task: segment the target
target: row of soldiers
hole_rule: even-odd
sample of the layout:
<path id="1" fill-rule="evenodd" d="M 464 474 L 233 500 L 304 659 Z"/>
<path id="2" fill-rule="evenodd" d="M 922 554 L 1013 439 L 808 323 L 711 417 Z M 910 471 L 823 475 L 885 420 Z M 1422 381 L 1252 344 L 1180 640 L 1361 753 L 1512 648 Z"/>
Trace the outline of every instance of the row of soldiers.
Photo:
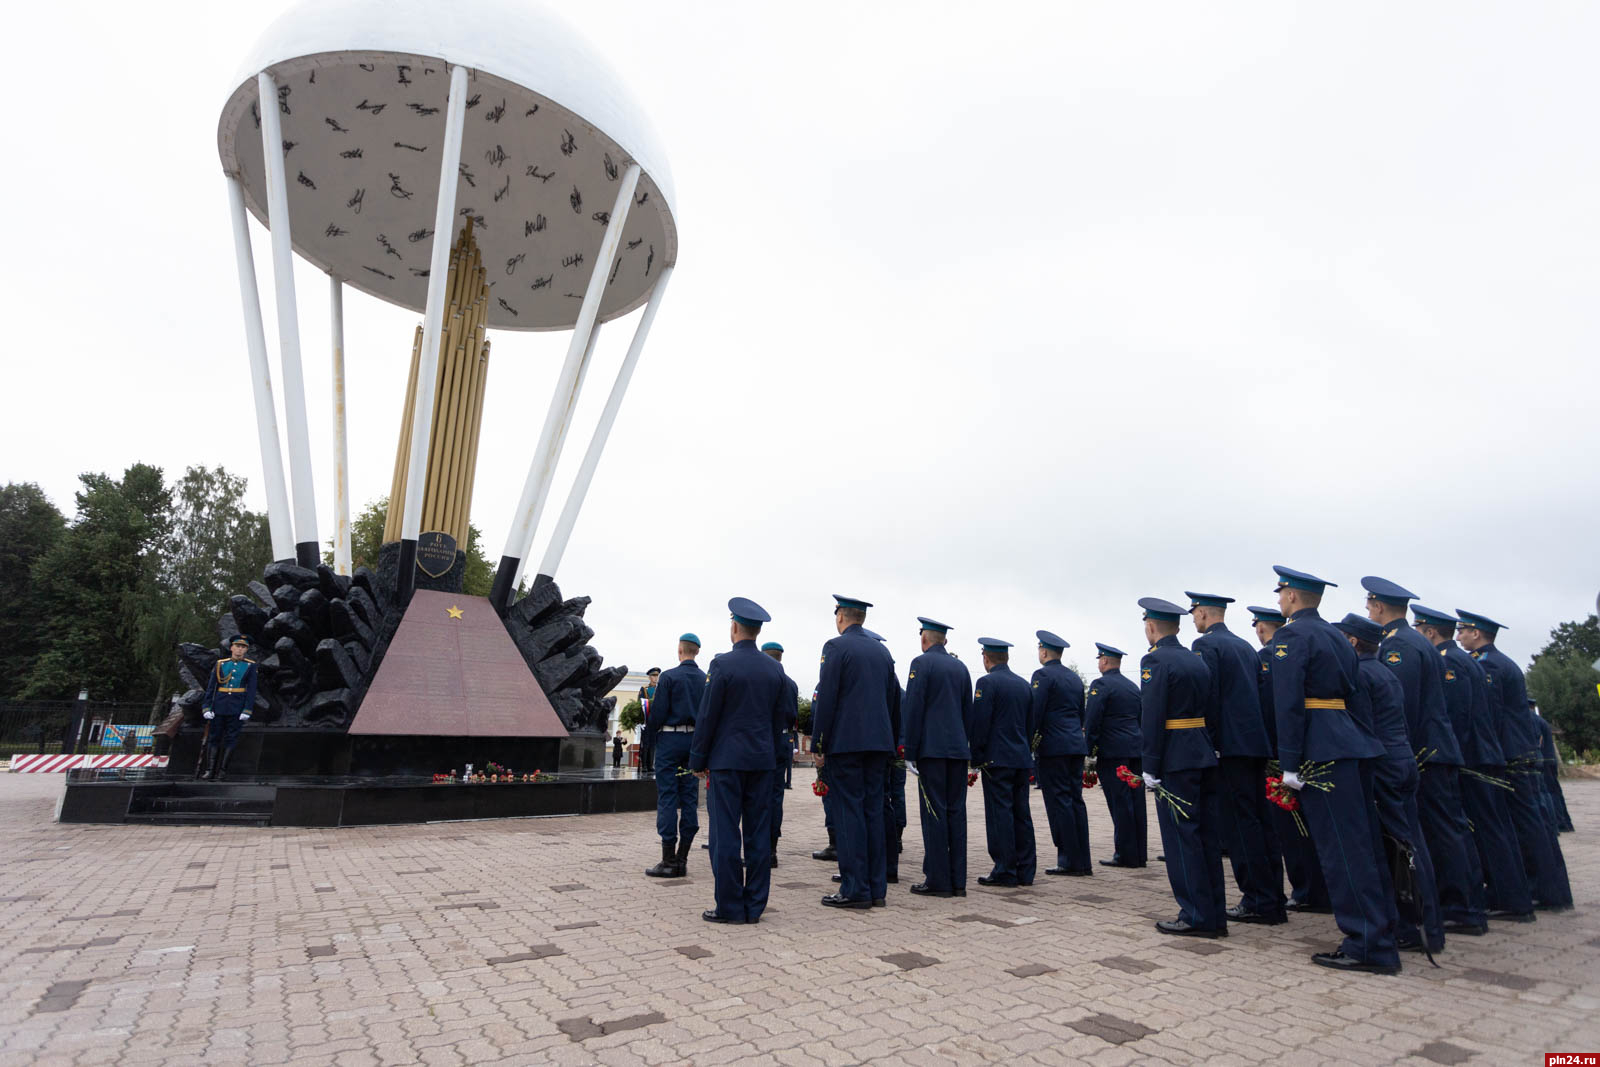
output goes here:
<path id="1" fill-rule="evenodd" d="M 838 635 L 824 649 L 811 730 L 830 823 L 830 848 L 817 857 L 838 859 L 840 890 L 822 900 L 831 907 L 883 906 L 904 819 L 904 764 L 915 766 L 925 850 L 925 878 L 911 892 L 936 896 L 965 895 L 967 776 L 982 775 L 991 870 L 980 885 L 1029 885 L 1037 867 L 1027 781 L 1038 776 L 1058 857 L 1048 874 L 1090 874 L 1082 771 L 1094 754 L 1116 830 L 1111 867 L 1144 865 L 1144 790 L 1155 793 L 1166 861 L 1180 915 L 1156 925 L 1165 934 L 1226 937 L 1227 921 L 1281 924 L 1289 910 L 1333 911 L 1346 938 L 1338 950 L 1313 957 L 1327 967 L 1393 973 L 1400 948 L 1442 950 L 1444 933 L 1481 934 L 1489 918 L 1530 921 L 1535 907 L 1564 908 L 1572 903 L 1542 772 L 1538 720 L 1529 710 L 1520 670 L 1492 645 L 1499 625 L 1481 615 L 1417 609 L 1416 630 L 1404 618 L 1413 594 L 1383 579 L 1367 578 L 1369 620 L 1350 615 L 1333 628 L 1316 613 L 1327 581 L 1279 566 L 1279 610 L 1253 607 L 1259 654 L 1222 621 L 1231 598 L 1191 592 L 1189 609 L 1151 598 L 1141 601 L 1150 651 L 1140 663 L 1142 689 L 1120 674 L 1121 650 L 1098 644 L 1100 677 L 1088 690 L 1060 658 L 1068 643 L 1048 631 L 1038 632 L 1040 668 L 1027 683 L 1009 669 L 1009 642 L 981 638 L 985 674 L 974 687 L 965 666 L 944 648 L 949 626 L 921 617 L 921 648 L 902 692 L 883 640 L 864 627 L 868 602 L 835 596 Z M 711 799 L 718 907 L 705 916 L 716 921 L 757 921 L 775 841 L 771 809 L 782 797 L 769 780 L 747 811 L 729 796 L 727 833 L 717 831 L 719 804 Z M 752 689 L 735 717 L 771 722 L 773 765 L 788 761 L 794 687 L 780 669 L 776 703 Z M 678 839 L 653 873 L 683 873 L 683 815 L 696 803 L 689 767 L 657 773 Z M 687 722 L 646 724 L 695 734 L 694 752 L 717 744 L 690 712 Z M 1221 859 L 1225 847 L 1242 899 L 1225 909 Z M 1283 808 L 1265 803 L 1270 762 L 1282 778 Z M 1176 639 L 1182 615 L 1190 615 L 1201 636 L 1188 651 Z M 1294 898 L 1282 891 L 1287 866 Z M 734 610 L 735 652 L 742 616 Z"/>

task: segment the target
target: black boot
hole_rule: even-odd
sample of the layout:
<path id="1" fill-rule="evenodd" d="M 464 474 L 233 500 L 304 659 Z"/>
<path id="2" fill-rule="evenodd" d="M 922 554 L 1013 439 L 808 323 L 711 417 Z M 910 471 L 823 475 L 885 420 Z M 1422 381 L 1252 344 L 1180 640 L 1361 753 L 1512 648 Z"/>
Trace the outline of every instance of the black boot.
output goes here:
<path id="1" fill-rule="evenodd" d="M 831 829 L 827 831 L 828 835 L 828 844 L 825 849 L 812 852 L 812 858 L 817 860 L 826 861 L 837 861 L 835 832 Z"/>
<path id="2" fill-rule="evenodd" d="M 194 780 L 200 780 L 206 777 L 209 773 L 211 765 L 210 761 L 214 759 L 217 749 L 208 745 L 202 747 L 198 758 L 194 775 Z"/>
<path id="3" fill-rule="evenodd" d="M 685 877 L 687 873 L 687 861 L 695 834 L 689 833 L 680 840 L 674 859 L 676 877 Z"/>
<path id="4" fill-rule="evenodd" d="M 676 842 L 672 840 L 662 840 L 662 857 L 658 864 L 645 870 L 646 876 L 664 878 L 681 877 L 682 873 L 677 864 L 674 853 Z"/>
<path id="5" fill-rule="evenodd" d="M 232 753 L 232 748 L 222 749 L 212 750 L 216 753 L 208 777 L 214 781 L 222 781 L 228 760 Z"/>

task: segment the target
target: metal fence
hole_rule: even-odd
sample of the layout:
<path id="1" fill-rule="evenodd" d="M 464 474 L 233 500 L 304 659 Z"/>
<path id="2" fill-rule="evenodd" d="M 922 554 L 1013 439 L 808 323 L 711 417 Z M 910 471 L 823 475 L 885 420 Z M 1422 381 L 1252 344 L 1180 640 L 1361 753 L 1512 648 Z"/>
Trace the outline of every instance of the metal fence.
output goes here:
<path id="1" fill-rule="evenodd" d="M 19 753 L 53 754 L 74 751 L 93 754 L 149 753 L 153 743 L 150 705 L 142 703 L 51 701 L 0 701 L 0 759 Z"/>

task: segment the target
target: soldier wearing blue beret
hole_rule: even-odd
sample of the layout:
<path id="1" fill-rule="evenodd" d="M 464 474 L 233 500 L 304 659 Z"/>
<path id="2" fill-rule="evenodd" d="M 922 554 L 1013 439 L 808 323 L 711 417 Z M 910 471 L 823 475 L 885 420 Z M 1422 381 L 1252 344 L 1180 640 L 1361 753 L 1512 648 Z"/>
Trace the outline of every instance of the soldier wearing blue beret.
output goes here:
<path id="1" fill-rule="evenodd" d="M 1459 776 L 1460 797 L 1471 826 L 1468 845 L 1476 851 L 1486 886 L 1488 917 L 1515 921 L 1533 921 L 1532 899 L 1509 809 L 1506 791 L 1488 779 L 1510 783 L 1497 729 L 1491 714 L 1487 680 L 1480 663 L 1456 643 L 1456 619 L 1447 612 L 1412 604 L 1416 632 L 1437 647 L 1443 664 L 1443 690 L 1448 713 L 1460 744 L 1465 767 L 1473 773 Z"/>
<path id="2" fill-rule="evenodd" d="M 1197 637 L 1191 646 L 1208 668 L 1210 683 L 1206 698 L 1206 718 L 1218 756 L 1217 779 L 1219 827 L 1242 900 L 1227 911 L 1230 921 L 1272 925 L 1287 922 L 1281 858 L 1275 836 L 1269 832 L 1264 768 L 1273 748 L 1262 714 L 1258 690 L 1259 658 L 1245 640 L 1229 631 L 1225 621 L 1226 606 L 1234 599 L 1214 593 L 1186 592 Z"/>
<path id="3" fill-rule="evenodd" d="M 712 826 L 710 855 L 715 884 L 715 907 L 702 913 L 704 921 L 719 923 L 757 923 L 766 907 L 771 880 L 771 809 L 776 763 L 784 744 L 784 724 L 793 711 L 792 691 L 782 667 L 758 649 L 755 641 L 770 615 L 752 600 L 737 596 L 729 601 L 731 651 L 714 657 L 704 683 L 705 692 L 693 738 L 689 766 L 694 772 L 709 772 L 708 807 Z"/>
<path id="4" fill-rule="evenodd" d="M 1008 667 L 1010 642 L 995 638 L 979 638 L 986 675 L 977 681 L 973 698 L 974 727 L 971 738 L 973 762 L 981 768 L 988 851 L 994 864 L 989 874 L 978 878 L 979 885 L 1009 887 L 1032 885 L 1035 877 L 1037 861 L 1035 834 L 1031 814 L 1029 780 L 1032 761 L 1029 730 L 1032 700 L 1030 686 Z"/>
<path id="5" fill-rule="evenodd" d="M 1304 572 L 1276 565 L 1279 610 L 1287 620 L 1274 636 L 1271 646 L 1273 689 L 1280 763 L 1285 786 L 1297 790 L 1304 818 L 1317 849 L 1338 927 L 1345 936 L 1337 951 L 1312 955 L 1316 964 L 1340 970 L 1395 974 L 1401 970 L 1395 939 L 1396 918 L 1380 830 L 1375 816 L 1371 761 L 1384 751 L 1369 726 L 1371 719 L 1355 653 L 1342 634 L 1317 613 L 1328 581 Z M 1309 788 L 1301 773 L 1317 769 L 1317 787 Z"/>
<path id="6" fill-rule="evenodd" d="M 1563 910 L 1573 905 L 1566 867 L 1554 826 L 1546 822 L 1542 812 L 1543 781 L 1539 772 L 1540 740 L 1535 720 L 1527 705 L 1526 680 L 1519 666 L 1496 647 L 1495 640 L 1502 625 L 1484 615 L 1457 609 L 1460 644 L 1470 652 L 1484 670 L 1491 708 L 1513 790 L 1506 797 L 1536 909 Z"/>
<path id="7" fill-rule="evenodd" d="M 904 697 L 900 743 L 907 761 L 915 764 L 918 778 L 920 824 L 924 846 L 924 880 L 911 886 L 912 894 L 940 897 L 966 896 L 967 863 L 966 773 L 972 757 L 969 739 L 974 727 L 971 678 L 965 665 L 946 651 L 948 624 L 918 616 L 921 654 L 911 661 Z"/>
<path id="8" fill-rule="evenodd" d="M 1211 683 L 1209 672 L 1200 657 L 1184 649 L 1177 637 L 1185 609 L 1162 598 L 1139 599 L 1149 651 L 1140 662 L 1143 747 L 1142 775 L 1148 788 L 1161 787 L 1172 800 L 1158 799 L 1156 807 L 1169 881 L 1180 910 L 1178 919 L 1158 921 L 1155 928 L 1164 934 L 1213 938 L 1226 936 L 1227 921 L 1220 837 L 1214 824 L 1217 758 L 1204 713 Z"/>
<path id="9" fill-rule="evenodd" d="M 1056 850 L 1056 864 L 1045 869 L 1046 875 L 1091 876 L 1092 870 L 1086 807 L 1082 797 L 1084 764 L 1088 749 L 1083 727 L 1084 689 L 1082 679 L 1061 661 L 1068 642 L 1051 631 L 1037 630 L 1039 667 L 1030 678 L 1032 690 L 1029 733 L 1037 762 L 1037 774 L 1045 805 L 1051 837 Z"/>
<path id="10" fill-rule="evenodd" d="M 1314 845 L 1309 836 L 1301 834 L 1293 814 L 1269 803 L 1270 828 L 1282 855 L 1291 888 L 1290 898 L 1285 905 L 1285 910 L 1324 914 L 1331 913 L 1331 907 Z M 1286 620 L 1276 607 L 1248 606 L 1252 616 L 1252 626 L 1260 647 L 1257 651 L 1259 670 L 1257 675 L 1259 700 L 1275 758 L 1277 754 L 1276 720 L 1272 691 L 1270 644 L 1274 635 Z"/>
<path id="11" fill-rule="evenodd" d="M 1099 861 L 1102 866 L 1143 868 L 1147 861 L 1147 813 L 1144 790 L 1130 786 L 1119 777 L 1116 769 L 1125 765 L 1133 776 L 1142 774 L 1141 704 L 1139 686 L 1120 672 L 1124 651 L 1096 641 L 1098 678 L 1090 687 L 1086 700 L 1084 727 L 1086 746 L 1097 754 L 1097 773 L 1113 825 L 1113 856 Z"/>
<path id="12" fill-rule="evenodd" d="M 1483 875 L 1469 829 L 1459 787 L 1459 769 L 1463 764 L 1462 747 L 1452 726 L 1445 701 L 1443 662 L 1429 641 L 1411 627 L 1406 618 L 1407 605 L 1416 595 L 1391 581 L 1374 576 L 1363 577 L 1368 617 L 1384 630 L 1378 660 L 1397 675 L 1404 691 L 1409 740 L 1419 765 L 1418 809 L 1436 877 L 1445 932 L 1476 936 L 1487 930 L 1487 900 L 1483 888 Z"/>
<path id="13" fill-rule="evenodd" d="M 202 703 L 202 717 L 207 721 L 205 746 L 194 778 L 208 777 L 213 780 L 222 780 L 229 760 L 242 730 L 255 708 L 258 677 L 256 662 L 247 659 L 248 641 L 244 636 L 235 634 L 229 638 L 230 658 L 217 660 L 210 674 Z"/>
<path id="14" fill-rule="evenodd" d="M 793 737 L 798 709 L 798 685 L 785 671 L 784 677 L 786 692 L 785 705 L 786 711 L 782 742 L 782 750 L 777 764 L 773 791 L 771 825 L 772 851 L 771 867 L 778 867 L 777 844 L 780 838 L 783 819 L 783 791 L 788 788 L 787 779 L 792 766 Z M 784 650 L 781 644 L 775 641 L 769 641 L 761 644 L 761 651 L 781 665 Z"/>
<path id="15" fill-rule="evenodd" d="M 683 633 L 677 645 L 678 665 L 660 675 L 647 714 L 644 733 L 652 739 L 657 795 L 657 828 L 662 850 L 661 862 L 645 870 L 647 877 L 685 877 L 688 856 L 699 827 L 698 806 L 698 778 L 689 772 L 689 760 L 701 701 L 704 695 L 706 675 L 696 663 L 701 641 L 694 633 Z"/>
<path id="16" fill-rule="evenodd" d="M 1374 621 L 1350 613 L 1336 624 L 1357 654 L 1359 678 L 1366 693 L 1372 729 L 1384 751 L 1373 763 L 1374 796 L 1378 821 L 1387 843 L 1404 855 L 1406 862 L 1397 864 L 1391 858 L 1388 870 L 1410 871 L 1411 892 L 1401 892 L 1406 886 L 1393 885 L 1397 920 L 1397 948 L 1403 951 L 1424 949 L 1430 954 L 1443 950 L 1445 940 L 1432 861 L 1421 826 L 1417 802 L 1419 775 L 1406 727 L 1403 690 L 1397 677 L 1377 660 L 1383 631 Z"/>
<path id="17" fill-rule="evenodd" d="M 824 645 L 813 712 L 813 746 L 819 768 L 828 768 L 841 878 L 840 891 L 822 898 L 825 906 L 863 909 L 886 904 L 887 877 L 884 816 L 888 766 L 899 736 L 901 693 L 890 654 L 863 629 L 869 602 L 835 595 L 835 624 L 838 635 Z"/>

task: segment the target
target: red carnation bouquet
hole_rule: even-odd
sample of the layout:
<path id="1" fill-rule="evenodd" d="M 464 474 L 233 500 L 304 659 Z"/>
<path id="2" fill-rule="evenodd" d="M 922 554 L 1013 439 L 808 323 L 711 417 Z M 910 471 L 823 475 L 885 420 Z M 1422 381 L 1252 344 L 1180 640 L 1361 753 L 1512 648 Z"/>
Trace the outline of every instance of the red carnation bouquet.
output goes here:
<path id="1" fill-rule="evenodd" d="M 812 792 L 819 798 L 826 796 L 829 790 L 828 786 L 826 782 L 819 779 L 812 783 Z"/>
<path id="2" fill-rule="evenodd" d="M 1116 769 L 1116 774 L 1117 778 L 1130 788 L 1138 788 L 1142 787 L 1143 783 L 1141 776 L 1133 772 L 1125 765 L 1119 765 Z"/>
<path id="3" fill-rule="evenodd" d="M 1099 780 L 1098 773 L 1093 770 L 1085 770 L 1082 775 L 1082 786 L 1086 789 L 1092 789 L 1097 785 Z"/>
<path id="4" fill-rule="evenodd" d="M 1190 818 L 1190 802 L 1157 784 L 1149 787 L 1157 800 L 1166 802 L 1173 815 L 1178 818 Z M 1120 765 L 1117 770 L 1118 777 L 1132 788 L 1142 788 L 1145 784 L 1143 776 L 1134 774 L 1124 765 Z"/>
<path id="5" fill-rule="evenodd" d="M 976 784 L 980 776 L 980 771 L 970 771 L 967 777 L 967 786 L 970 788 Z"/>

